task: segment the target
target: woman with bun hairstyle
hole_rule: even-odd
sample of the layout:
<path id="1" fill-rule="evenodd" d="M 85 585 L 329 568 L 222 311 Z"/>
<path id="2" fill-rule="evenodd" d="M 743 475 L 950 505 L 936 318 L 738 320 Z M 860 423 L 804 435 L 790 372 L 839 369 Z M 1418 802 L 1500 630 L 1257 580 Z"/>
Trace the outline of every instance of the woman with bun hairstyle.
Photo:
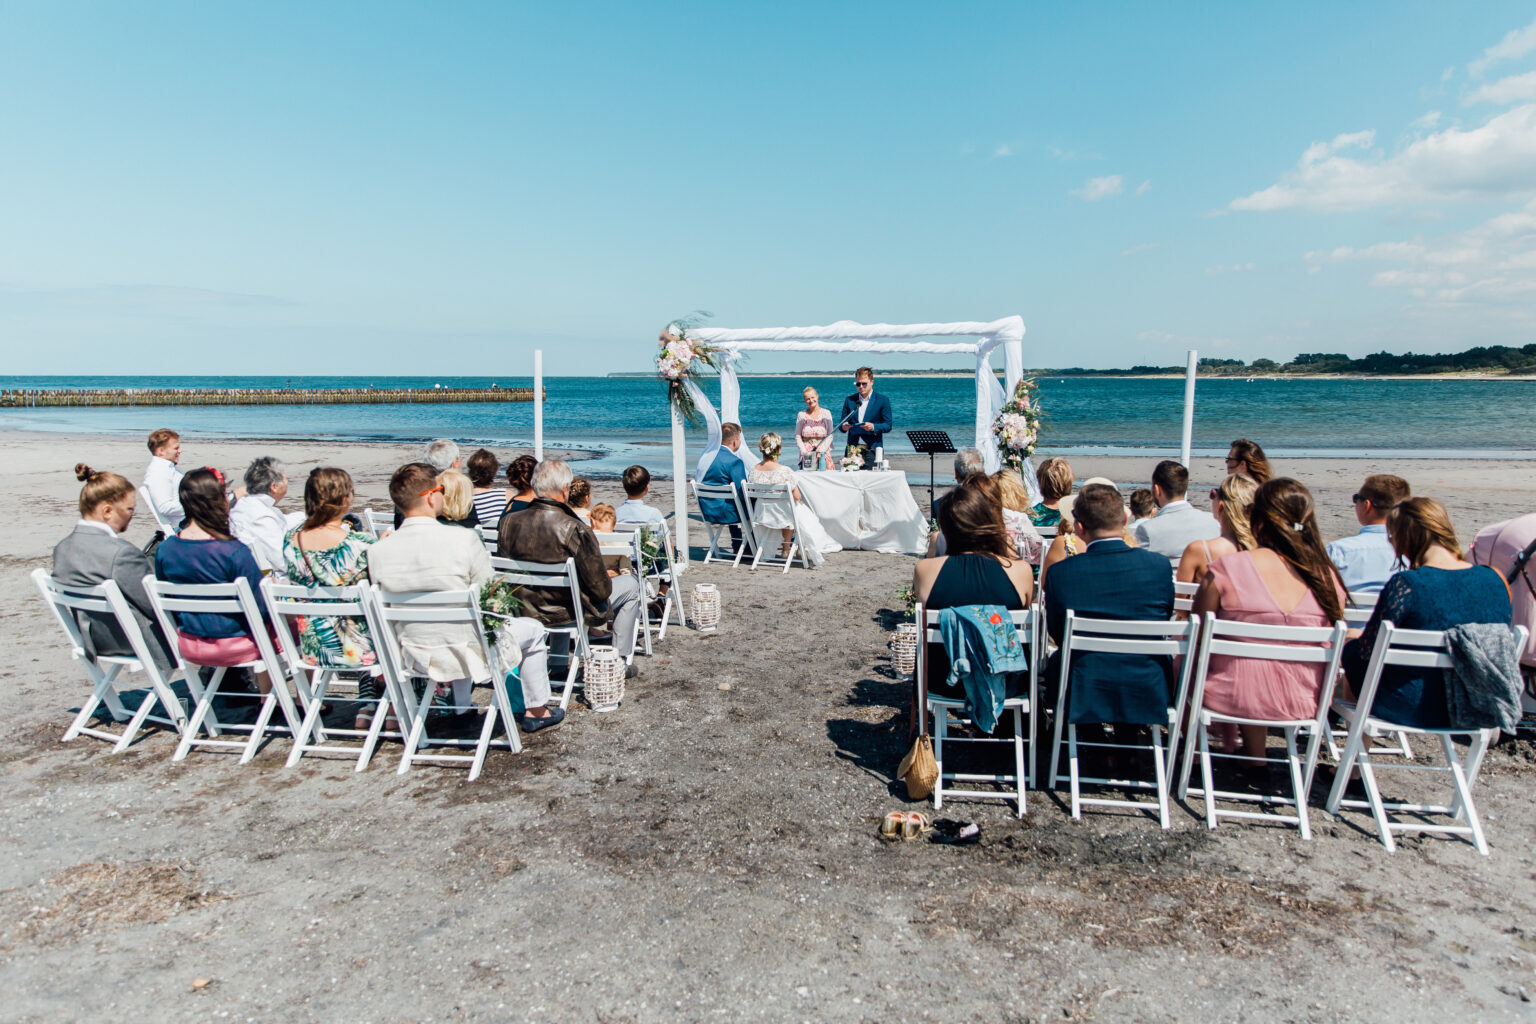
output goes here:
<path id="1" fill-rule="evenodd" d="M 1211 611 L 1220 619 L 1287 626 L 1330 627 L 1341 618 L 1346 595 L 1337 570 L 1325 553 L 1310 491 L 1293 478 L 1274 478 L 1260 485 L 1253 495 L 1248 521 L 1254 547 L 1217 557 L 1208 565 L 1192 606 L 1196 619 Z M 1317 715 L 1324 665 L 1271 661 L 1215 655 L 1211 656 L 1202 705 L 1222 714 L 1261 720 L 1301 720 Z M 1244 726 L 1240 729 L 1246 757 L 1264 758 L 1268 731 L 1262 726 Z M 1233 738 L 1229 731 L 1225 745 L 1230 753 Z"/>
<path id="2" fill-rule="evenodd" d="M 1411 497 L 1390 509 L 1385 524 L 1394 550 L 1407 568 L 1394 574 L 1381 591 L 1371 617 L 1359 638 L 1346 642 L 1342 664 L 1353 694 L 1358 694 L 1383 620 L 1405 629 L 1441 631 L 1466 623 L 1511 623 L 1512 607 L 1508 585 L 1495 570 L 1463 561 L 1459 540 L 1443 505 L 1431 497 Z M 1441 670 L 1386 665 L 1375 695 L 1371 714 L 1391 722 L 1418 728 L 1447 728 L 1450 724 Z"/>
<path id="3" fill-rule="evenodd" d="M 80 518 L 73 531 L 53 548 L 53 578 L 66 586 L 96 586 L 108 580 L 115 582 L 128 603 L 158 667 L 168 673 L 176 660 L 162 631 L 142 581 L 152 571 L 148 556 L 121 536 L 132 521 L 136 508 L 136 489 L 130 481 L 117 473 L 96 471 L 81 462 L 75 466 L 76 479 L 83 483 L 78 502 Z M 115 619 L 84 612 L 80 617 L 82 636 L 91 655 L 131 656 L 135 653 Z"/>
<path id="4" fill-rule="evenodd" d="M 260 589 L 262 574 L 249 547 L 231 536 L 228 505 L 223 474 L 207 466 L 184 475 L 177 492 L 187 518 L 180 532 L 162 542 L 155 552 L 155 577 L 167 582 L 187 584 L 229 583 L 245 577 L 263 616 L 261 627 L 271 632 L 270 616 Z M 187 658 L 201 665 L 234 666 L 260 658 L 252 631 L 258 624 L 247 623 L 243 616 L 214 613 L 176 613 L 179 648 Z M 271 682 L 263 671 L 255 670 L 258 692 L 269 693 Z"/>
<path id="5" fill-rule="evenodd" d="M 504 514 L 524 510 L 538 497 L 533 490 L 531 480 L 539 461 L 532 456 L 526 454 L 516 457 L 506 468 L 508 502 Z"/>
<path id="6" fill-rule="evenodd" d="M 753 523 L 761 541 L 766 539 L 767 531 L 778 530 L 781 536 L 780 558 L 788 558 L 792 535 L 797 533 L 800 547 L 812 566 L 820 565 L 828 551 L 840 550 L 840 545 L 831 539 L 815 514 L 804 502 L 791 469 L 778 461 L 782 450 L 782 437 L 774 431 L 762 435 L 758 444 L 763 460 L 747 472 L 747 482 L 759 484 L 788 484 L 793 501 L 791 509 L 778 502 L 761 502 L 753 514 Z"/>

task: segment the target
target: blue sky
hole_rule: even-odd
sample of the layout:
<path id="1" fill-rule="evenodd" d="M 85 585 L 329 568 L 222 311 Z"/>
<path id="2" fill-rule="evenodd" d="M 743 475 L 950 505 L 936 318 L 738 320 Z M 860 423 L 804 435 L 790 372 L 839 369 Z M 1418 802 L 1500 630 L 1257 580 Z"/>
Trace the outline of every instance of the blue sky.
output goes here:
<path id="1" fill-rule="evenodd" d="M 552 374 L 645 369 L 660 324 L 700 307 L 723 326 L 1022 317 L 1031 365 L 1178 363 L 1189 346 L 1211 356 L 1288 358 L 1300 351 L 1445 350 L 1536 341 L 1536 3 L 1341 5 L 536 4 L 0 3 L 0 329 L 6 373 L 335 373 L 380 358 L 404 373 L 527 373 L 537 343 Z M 757 356 L 750 369 L 843 366 L 846 359 Z"/>

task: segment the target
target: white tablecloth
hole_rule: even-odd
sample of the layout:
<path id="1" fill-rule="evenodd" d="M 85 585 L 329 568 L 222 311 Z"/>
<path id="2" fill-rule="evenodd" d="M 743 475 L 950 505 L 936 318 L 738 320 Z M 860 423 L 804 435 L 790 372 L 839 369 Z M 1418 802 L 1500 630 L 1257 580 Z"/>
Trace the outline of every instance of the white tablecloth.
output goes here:
<path id="1" fill-rule="evenodd" d="M 832 538 L 848 549 L 874 550 L 889 553 L 922 553 L 926 550 L 928 534 L 927 520 L 912 497 L 905 473 L 901 471 L 875 472 L 797 472 L 796 477 L 801 494 Z"/>

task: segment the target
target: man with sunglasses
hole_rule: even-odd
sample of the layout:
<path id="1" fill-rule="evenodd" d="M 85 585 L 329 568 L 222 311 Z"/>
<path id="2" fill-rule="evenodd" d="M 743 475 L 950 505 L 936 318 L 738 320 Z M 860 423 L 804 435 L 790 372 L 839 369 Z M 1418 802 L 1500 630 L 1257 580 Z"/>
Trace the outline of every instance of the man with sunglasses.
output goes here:
<path id="1" fill-rule="evenodd" d="M 1333 541 L 1326 546 L 1327 554 L 1339 570 L 1344 585 L 1350 591 L 1377 595 L 1390 577 L 1403 567 L 1387 537 L 1385 523 L 1388 511 L 1412 495 L 1408 482 L 1398 476 L 1387 474 L 1375 474 L 1367 477 L 1352 499 L 1356 517 L 1362 528 L 1358 534 Z"/>
<path id="2" fill-rule="evenodd" d="M 865 469 L 873 468 L 875 459 L 875 448 L 883 446 L 883 434 L 892 429 L 892 414 L 890 402 L 886 397 L 873 391 L 873 370 L 866 366 L 856 370 L 856 392 L 845 399 L 839 421 L 838 429 L 848 434 L 844 455 L 851 455 L 858 445 L 866 446 L 863 459 Z"/>

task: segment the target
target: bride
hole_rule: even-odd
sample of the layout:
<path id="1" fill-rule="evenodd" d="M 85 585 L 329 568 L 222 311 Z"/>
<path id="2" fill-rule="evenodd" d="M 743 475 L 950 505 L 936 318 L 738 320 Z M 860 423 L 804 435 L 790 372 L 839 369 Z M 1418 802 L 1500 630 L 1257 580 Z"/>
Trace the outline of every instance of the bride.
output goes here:
<path id="1" fill-rule="evenodd" d="M 792 470 L 778 462 L 782 449 L 782 439 L 778 433 L 770 432 L 761 436 L 758 447 L 764 458 L 747 472 L 748 482 L 763 484 L 786 484 L 790 486 L 793 502 L 759 501 L 751 516 L 761 545 L 773 529 L 781 531 L 780 558 L 787 558 L 790 550 L 792 530 L 798 534 L 800 547 L 812 565 L 821 565 L 827 551 L 837 550 L 838 546 L 826 532 L 817 516 L 804 502 Z"/>

